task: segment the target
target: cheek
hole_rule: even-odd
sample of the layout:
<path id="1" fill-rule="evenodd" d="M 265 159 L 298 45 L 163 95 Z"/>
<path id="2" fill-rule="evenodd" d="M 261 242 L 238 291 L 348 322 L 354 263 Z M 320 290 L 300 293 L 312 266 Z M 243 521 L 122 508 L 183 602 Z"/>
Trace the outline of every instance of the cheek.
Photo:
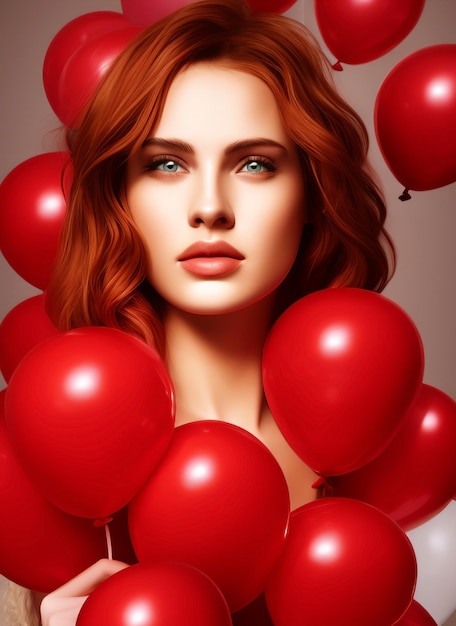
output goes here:
<path id="1" fill-rule="evenodd" d="M 127 198 L 133 220 L 142 237 L 149 259 L 149 264 L 161 256 L 167 244 L 167 234 L 170 228 L 169 222 L 169 211 L 160 211 L 157 207 L 157 197 L 152 201 L 149 195 L 142 192 L 141 189 L 131 191 Z"/>
<path id="2" fill-rule="evenodd" d="M 295 259 L 301 239 L 305 221 L 303 202 L 301 195 L 295 194 L 287 196 L 285 195 L 277 205 L 281 208 L 273 213 L 268 223 L 268 230 L 269 248 L 276 263 L 291 267 Z"/>

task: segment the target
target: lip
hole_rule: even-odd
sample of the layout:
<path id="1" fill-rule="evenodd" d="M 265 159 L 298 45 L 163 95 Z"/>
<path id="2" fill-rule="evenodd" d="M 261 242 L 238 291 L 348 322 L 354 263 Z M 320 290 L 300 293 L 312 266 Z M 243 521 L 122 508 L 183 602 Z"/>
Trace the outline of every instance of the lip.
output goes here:
<path id="1" fill-rule="evenodd" d="M 241 261 L 245 258 L 238 250 L 226 242 L 222 241 L 209 242 L 201 241 L 191 245 L 178 257 L 178 261 L 184 261 L 196 258 L 227 257 Z"/>
<path id="2" fill-rule="evenodd" d="M 202 241 L 194 243 L 190 246 L 179 256 L 178 261 L 185 270 L 195 275 L 205 277 L 219 277 L 231 273 L 237 269 L 245 258 L 239 251 L 229 244 L 223 241 L 207 242 Z"/>

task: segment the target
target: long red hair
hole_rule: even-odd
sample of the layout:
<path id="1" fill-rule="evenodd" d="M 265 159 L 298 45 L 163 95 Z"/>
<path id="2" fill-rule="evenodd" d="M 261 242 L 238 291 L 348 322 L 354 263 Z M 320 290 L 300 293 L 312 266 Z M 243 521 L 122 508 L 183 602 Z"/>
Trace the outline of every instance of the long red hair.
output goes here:
<path id="1" fill-rule="evenodd" d="M 304 209 L 312 222 L 306 225 L 299 253 L 293 268 L 281 289 L 281 309 L 307 293 L 333 286 L 351 286 L 381 291 L 389 280 L 394 260 L 394 248 L 384 228 L 386 211 L 382 195 L 367 162 L 368 138 L 364 123 L 338 93 L 332 81 L 332 70 L 313 37 L 304 26 L 282 15 L 252 11 L 243 0 L 203 0 L 181 9 L 142 32 L 118 58 L 102 82 L 86 111 L 68 135 L 74 175 L 60 252 L 52 282 L 49 288 L 52 318 L 61 329 L 90 325 L 107 325 L 131 332 L 160 348 L 162 343 L 160 298 L 147 282 L 147 259 L 142 239 L 131 217 L 125 198 L 126 162 L 153 131 L 159 120 L 170 84 L 183 68 L 197 61 L 222 59 L 237 69 L 256 75 L 270 87 L 277 101 L 288 133 L 299 149 L 307 192 Z"/>

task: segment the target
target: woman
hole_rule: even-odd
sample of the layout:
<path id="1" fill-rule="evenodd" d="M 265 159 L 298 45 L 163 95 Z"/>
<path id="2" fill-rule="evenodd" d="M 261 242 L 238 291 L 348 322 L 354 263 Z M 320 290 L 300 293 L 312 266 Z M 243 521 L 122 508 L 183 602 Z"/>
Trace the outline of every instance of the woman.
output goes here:
<path id="1" fill-rule="evenodd" d="M 232 422 L 252 432 L 270 448 L 286 474 L 293 508 L 315 498 L 314 473 L 297 457 L 280 434 L 264 398 L 261 376 L 261 357 L 264 340 L 277 316 L 295 300 L 316 290 L 336 286 L 352 286 L 381 291 L 390 277 L 389 261 L 394 262 L 394 251 L 384 227 L 386 209 L 367 162 L 367 135 L 361 120 L 336 92 L 330 78 L 331 70 L 308 30 L 283 16 L 253 12 L 242 0 L 210 0 L 189 5 L 144 32 L 121 54 L 68 138 L 73 161 L 74 178 L 60 255 L 49 293 L 53 320 L 62 329 L 91 325 L 113 326 L 138 336 L 161 351 L 176 389 L 176 425 L 200 419 L 216 419 Z M 73 624 L 82 601 L 80 597 L 122 564 L 103 562 L 43 601 L 42 623 Z"/>

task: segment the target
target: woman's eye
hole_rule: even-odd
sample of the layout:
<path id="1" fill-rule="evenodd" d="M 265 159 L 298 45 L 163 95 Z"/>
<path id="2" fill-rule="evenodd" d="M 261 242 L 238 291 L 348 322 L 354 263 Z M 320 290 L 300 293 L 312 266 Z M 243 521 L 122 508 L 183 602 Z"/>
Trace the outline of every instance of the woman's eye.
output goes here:
<path id="1" fill-rule="evenodd" d="M 150 162 L 147 166 L 148 171 L 157 171 L 165 173 L 178 173 L 185 170 L 176 160 L 172 159 L 160 159 Z"/>
<path id="2" fill-rule="evenodd" d="M 272 172 L 275 170 L 274 166 L 270 163 L 266 161 L 259 159 L 251 159 L 245 162 L 240 171 L 255 174 L 259 173 Z"/>

